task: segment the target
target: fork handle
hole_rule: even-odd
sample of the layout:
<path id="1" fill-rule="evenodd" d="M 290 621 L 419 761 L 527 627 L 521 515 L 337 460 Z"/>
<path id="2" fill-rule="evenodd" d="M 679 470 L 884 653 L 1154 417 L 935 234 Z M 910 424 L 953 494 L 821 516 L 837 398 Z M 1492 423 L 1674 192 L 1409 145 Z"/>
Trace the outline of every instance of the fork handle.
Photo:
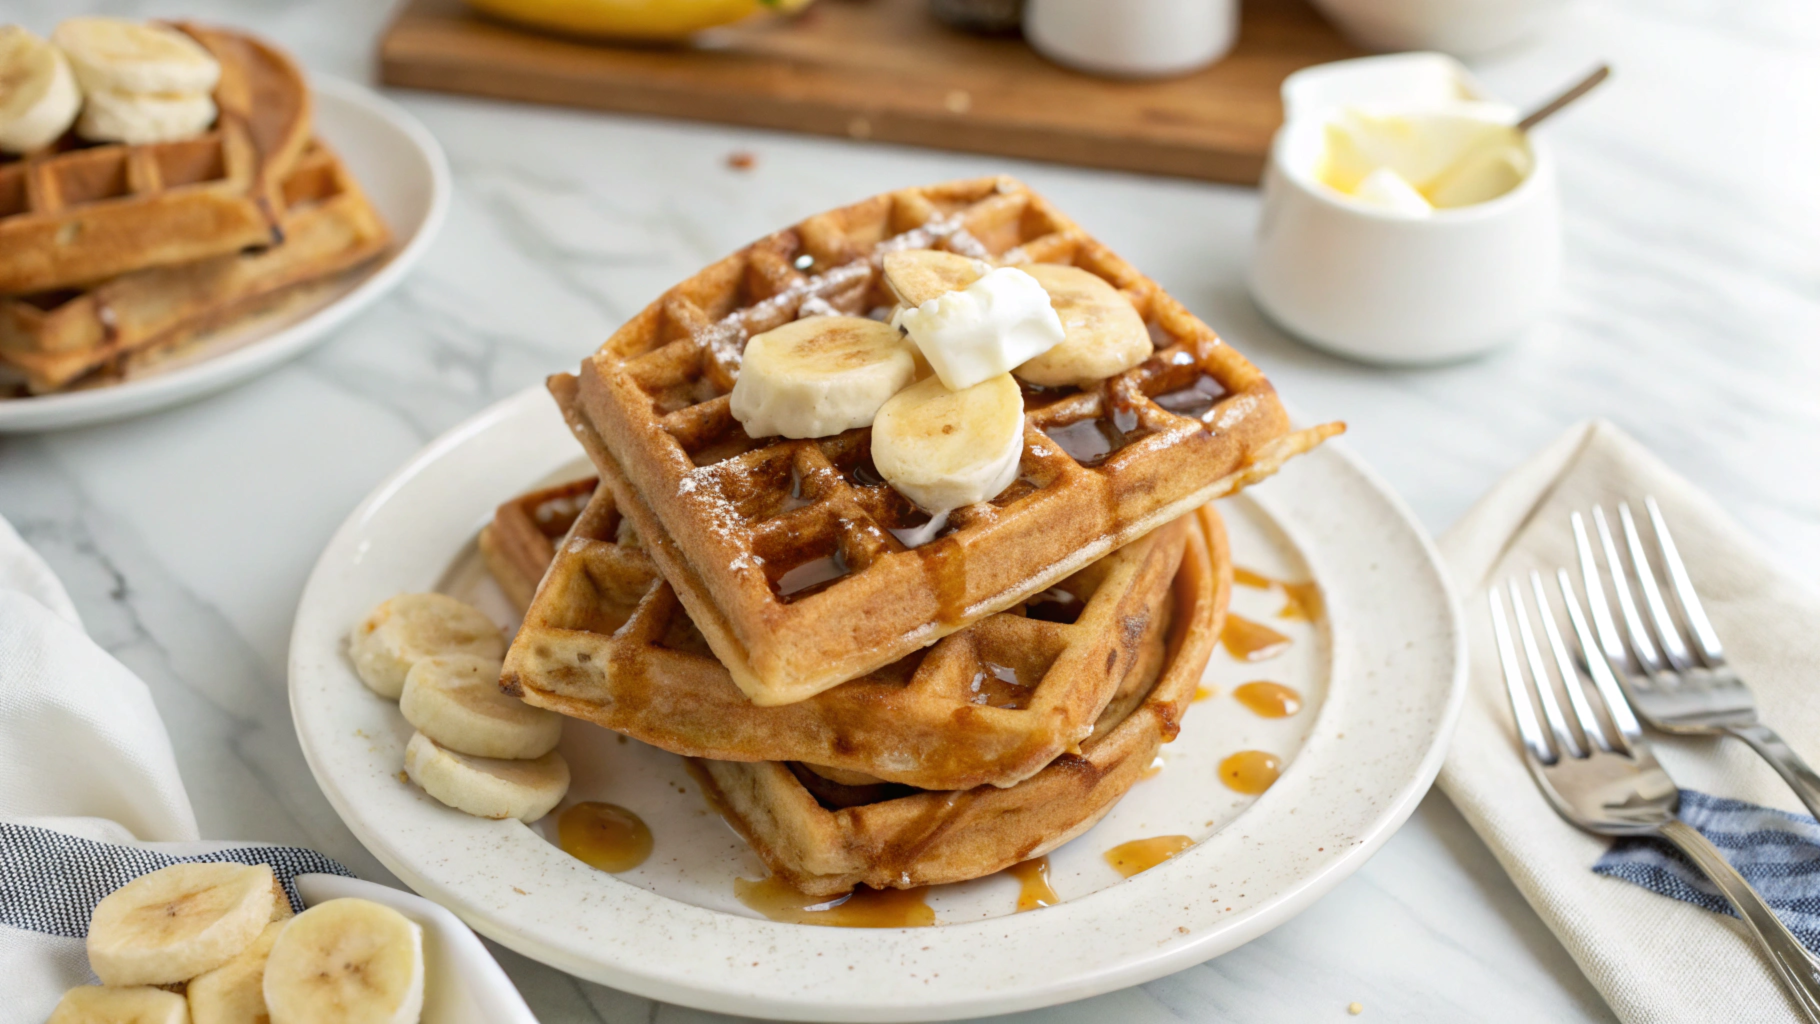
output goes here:
<path id="1" fill-rule="evenodd" d="M 1820 961 L 1807 952 L 1757 892 L 1726 860 L 1719 850 L 1694 828 L 1678 818 L 1662 826 L 1659 834 L 1679 847 L 1716 886 L 1736 912 L 1769 961 L 1776 974 L 1809 1021 L 1820 1024 Z"/>
<path id="2" fill-rule="evenodd" d="M 1767 726 L 1755 724 L 1746 726 L 1730 726 L 1725 729 L 1728 733 L 1746 742 L 1776 770 L 1793 790 L 1816 819 L 1820 819 L 1820 776 L 1775 732 Z"/>

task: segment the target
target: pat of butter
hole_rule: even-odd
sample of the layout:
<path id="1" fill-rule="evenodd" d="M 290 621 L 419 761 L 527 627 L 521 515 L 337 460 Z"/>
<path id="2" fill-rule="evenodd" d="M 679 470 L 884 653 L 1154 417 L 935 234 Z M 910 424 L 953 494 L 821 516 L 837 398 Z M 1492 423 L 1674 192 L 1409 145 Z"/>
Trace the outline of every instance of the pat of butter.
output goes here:
<path id="1" fill-rule="evenodd" d="M 1411 190 L 1431 208 L 1452 208 L 1489 201 L 1514 189 L 1530 172 L 1534 161 L 1523 134 L 1509 125 L 1456 113 L 1385 115 L 1347 108 L 1326 125 L 1324 151 L 1315 173 L 1318 180 L 1348 197 L 1379 206 L 1414 212 Z M 1380 173 L 1388 170 L 1407 190 Z"/>
<path id="2" fill-rule="evenodd" d="M 1358 201 L 1398 213 L 1418 217 L 1424 217 L 1432 214 L 1434 207 L 1417 189 L 1390 167 L 1381 167 L 1368 174 L 1350 194 Z"/>
<path id="3" fill-rule="evenodd" d="M 945 293 L 916 307 L 901 309 L 892 322 L 904 328 L 942 383 L 952 391 L 962 390 L 1007 372 L 1054 347 L 1064 339 L 1064 329 L 1047 292 L 1033 276 L 1013 267 L 992 268 L 981 262 L 981 276 L 964 289 Z"/>

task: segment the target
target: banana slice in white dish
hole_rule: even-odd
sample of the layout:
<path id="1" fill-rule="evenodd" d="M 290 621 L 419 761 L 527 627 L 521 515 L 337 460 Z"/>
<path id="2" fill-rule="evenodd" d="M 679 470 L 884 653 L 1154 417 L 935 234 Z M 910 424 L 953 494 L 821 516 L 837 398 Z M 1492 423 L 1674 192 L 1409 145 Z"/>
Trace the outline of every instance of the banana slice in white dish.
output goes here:
<path id="1" fill-rule="evenodd" d="M 367 900 L 345 897 L 317 904 L 291 920 L 278 936 L 264 967 L 263 992 L 271 1024 L 322 1024 L 336 1021 L 351 1024 L 414 1024 L 420 1019 L 424 1000 L 425 976 L 422 928 L 393 909 Z"/>
<path id="2" fill-rule="evenodd" d="M 72 17 L 57 25 L 50 38 L 67 56 L 79 83 L 87 92 L 108 91 L 141 94 L 177 93 L 208 94 L 220 80 L 221 66 L 207 49 L 186 34 L 172 27 L 106 17 Z"/>
<path id="3" fill-rule="evenodd" d="M 1020 387 L 1006 372 L 963 390 L 950 390 L 936 377 L 928 378 L 899 392 L 881 408 L 873 424 L 870 453 L 881 476 L 897 491 L 926 511 L 938 514 L 995 497 L 1016 479 L 1024 446 L 1023 402 Z"/>
<path id="4" fill-rule="evenodd" d="M 1045 353 L 1065 341 L 1065 331 L 1047 293 L 1036 279 L 1021 269 L 975 263 L 976 278 L 961 289 L 946 291 L 912 306 L 913 298 L 929 290 L 924 278 L 938 279 L 957 266 L 948 260 L 930 261 L 926 250 L 887 254 L 884 263 L 886 280 L 907 306 L 892 321 L 905 329 L 936 375 L 951 390 L 960 391 L 1002 374 Z"/>
<path id="5" fill-rule="evenodd" d="M 46 1024 L 192 1024 L 183 995 L 150 986 L 124 987 L 80 986 L 66 991 L 48 1019 Z"/>
<path id="6" fill-rule="evenodd" d="M 434 593 L 400 594 L 381 603 L 354 629 L 349 641 L 349 655 L 361 680 L 380 696 L 396 700 L 401 695 L 408 672 L 419 659 L 439 655 L 466 654 L 498 661 L 504 657 L 506 643 L 498 627 L 478 609 L 445 595 Z"/>
<path id="7" fill-rule="evenodd" d="M 1137 366 L 1152 355 L 1153 343 L 1146 325 L 1131 302 L 1105 279 L 1075 266 L 1052 264 L 1029 264 L 1022 268 L 1046 290 L 1065 332 L 1063 342 L 1017 367 L 1014 372 L 1021 379 L 1043 386 L 1084 385 L 1103 380 Z"/>
<path id="8" fill-rule="evenodd" d="M 515 818 L 530 824 L 548 814 L 566 794 L 570 780 L 569 768 L 561 755 L 553 751 L 534 759 L 522 760 L 475 757 L 444 748 L 420 731 L 413 736 L 405 750 L 404 765 L 407 776 L 438 801 L 470 815 L 497 820 Z"/>
<path id="9" fill-rule="evenodd" d="M 0 25 L 0 150 L 24 154 L 50 145 L 66 132 L 82 108 L 82 95 L 67 59 L 57 47 L 18 25 Z"/>
<path id="10" fill-rule="evenodd" d="M 779 435 L 789 438 L 822 438 L 870 424 L 882 404 L 914 379 L 916 372 L 915 347 L 893 326 L 866 318 L 846 316 L 811 316 L 755 336 L 747 342 L 730 400 L 730 411 L 752 437 Z"/>
<path id="11" fill-rule="evenodd" d="M 190 1024 L 251 1024 L 267 1014 L 263 990 L 263 978 L 268 957 L 280 933 L 289 923 L 289 918 L 267 925 L 250 946 L 223 965 L 190 980 L 185 988 Z"/>
<path id="12" fill-rule="evenodd" d="M 138 94 L 96 89 L 88 93 L 76 126 L 77 134 L 90 141 L 123 143 L 134 145 L 181 140 L 199 135 L 216 121 L 217 109 L 212 97 L 205 93 L 188 94 L 178 93 Z"/>
<path id="13" fill-rule="evenodd" d="M 139 877 L 104 897 L 93 910 L 86 941 L 91 968 L 102 983 L 113 986 L 155 985 L 179 983 L 221 966 L 252 944 L 273 917 L 275 902 L 272 867 L 231 863 L 179 863 Z"/>
<path id="14" fill-rule="evenodd" d="M 532 706 L 499 690 L 500 661 L 467 655 L 445 655 L 420 659 L 407 674 L 399 705 L 405 719 L 436 743 L 456 752 L 487 758 L 533 759 L 553 751 L 561 737 L 563 715 Z"/>

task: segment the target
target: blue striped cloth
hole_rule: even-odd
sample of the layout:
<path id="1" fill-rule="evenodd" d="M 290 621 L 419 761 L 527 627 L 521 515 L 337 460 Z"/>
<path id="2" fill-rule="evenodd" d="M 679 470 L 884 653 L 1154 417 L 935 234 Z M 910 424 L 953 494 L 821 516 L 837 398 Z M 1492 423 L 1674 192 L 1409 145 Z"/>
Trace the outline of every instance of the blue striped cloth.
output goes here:
<path id="1" fill-rule="evenodd" d="M 1820 956 L 1820 824 L 1813 818 L 1682 788 L 1679 814 L 1723 852 L 1727 860 L 1757 889 L 1782 920 L 1809 950 Z M 1633 882 L 1652 891 L 1720 913 L 1731 914 L 1729 904 L 1680 851 L 1666 841 L 1648 838 L 1619 840 L 1592 868 L 1596 873 Z"/>

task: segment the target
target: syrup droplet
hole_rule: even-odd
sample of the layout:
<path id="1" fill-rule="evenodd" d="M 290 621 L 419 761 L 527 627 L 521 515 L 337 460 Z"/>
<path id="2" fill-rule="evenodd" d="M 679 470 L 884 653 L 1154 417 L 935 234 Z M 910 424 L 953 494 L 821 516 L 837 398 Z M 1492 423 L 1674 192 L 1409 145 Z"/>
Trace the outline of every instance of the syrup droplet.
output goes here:
<path id="1" fill-rule="evenodd" d="M 1013 709 L 1022 708 L 1030 695 L 1029 686 L 1022 680 L 1014 667 L 982 660 L 970 683 L 971 703 Z"/>
<path id="2" fill-rule="evenodd" d="M 1276 755 L 1256 750 L 1246 750 L 1235 753 L 1222 761 L 1217 772 L 1221 780 L 1229 789 L 1248 795 L 1262 794 L 1279 778 L 1282 761 Z"/>
<path id="3" fill-rule="evenodd" d="M 1241 567 L 1233 567 L 1233 579 L 1235 584 L 1257 589 L 1268 589 L 1273 583 L 1272 579 L 1254 571 Z"/>
<path id="4" fill-rule="evenodd" d="M 1017 913 L 1057 905 L 1061 900 L 1049 881 L 1049 864 L 1047 856 L 1043 856 L 1016 864 L 1006 869 L 1005 873 L 1017 880 L 1021 887 L 1017 905 Z"/>
<path id="5" fill-rule="evenodd" d="M 1204 686 L 1197 686 L 1192 702 L 1197 703 L 1211 698 L 1217 695 L 1217 691 L 1211 688 Z"/>
<path id="6" fill-rule="evenodd" d="M 1201 418 L 1228 392 L 1212 375 L 1203 373 L 1190 386 L 1154 396 L 1151 400 L 1167 411 L 1186 417 Z"/>
<path id="7" fill-rule="evenodd" d="M 631 870 L 644 862 L 652 851 L 653 837 L 648 827 L 634 812 L 615 804 L 589 801 L 576 804 L 563 811 L 558 821 L 559 846 L 567 853 L 599 870 L 615 873 Z"/>
<path id="8" fill-rule="evenodd" d="M 1131 841 L 1108 850 L 1105 855 L 1106 860 L 1123 876 L 1128 878 L 1154 867 L 1194 845 L 1194 841 L 1186 835 L 1169 835 Z"/>
<path id="9" fill-rule="evenodd" d="M 1221 640 L 1228 653 L 1235 659 L 1248 662 L 1263 661 L 1280 655 L 1292 642 L 1290 638 L 1264 625 L 1229 612 L 1222 630 Z"/>
<path id="10" fill-rule="evenodd" d="M 1323 605 L 1320 589 L 1314 581 L 1296 582 L 1276 579 L 1249 569 L 1235 567 L 1233 571 L 1234 584 L 1259 589 L 1279 588 L 1285 596 L 1285 604 L 1278 614 L 1279 618 L 1294 620 L 1315 621 L 1321 617 Z"/>
<path id="11" fill-rule="evenodd" d="M 1232 693 L 1239 702 L 1259 716 L 1267 718 L 1283 718 L 1293 716 L 1302 708 L 1302 695 L 1294 689 L 1278 683 L 1266 681 L 1256 681 L 1240 685 Z"/>
<path id="12" fill-rule="evenodd" d="M 862 886 L 843 896 L 819 897 L 802 893 L 779 876 L 771 876 L 761 880 L 735 879 L 735 894 L 741 903 L 772 920 L 800 924 L 840 927 L 873 928 L 932 926 L 935 922 L 934 910 L 926 904 L 926 888 L 876 890 Z"/>

